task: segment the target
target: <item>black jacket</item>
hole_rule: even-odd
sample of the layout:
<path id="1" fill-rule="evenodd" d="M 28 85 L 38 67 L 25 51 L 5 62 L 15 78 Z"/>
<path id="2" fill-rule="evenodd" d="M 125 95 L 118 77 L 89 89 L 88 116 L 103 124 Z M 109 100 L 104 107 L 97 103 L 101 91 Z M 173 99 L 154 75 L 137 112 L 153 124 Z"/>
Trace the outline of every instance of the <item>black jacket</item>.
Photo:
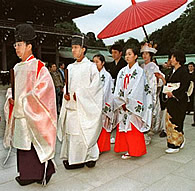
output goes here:
<path id="1" fill-rule="evenodd" d="M 127 62 L 121 57 L 121 58 L 117 64 L 116 66 L 115 62 L 116 61 L 114 61 L 110 63 L 106 63 L 105 66 L 106 70 L 110 73 L 113 79 L 116 79 L 119 72 L 123 67 L 127 66 Z"/>

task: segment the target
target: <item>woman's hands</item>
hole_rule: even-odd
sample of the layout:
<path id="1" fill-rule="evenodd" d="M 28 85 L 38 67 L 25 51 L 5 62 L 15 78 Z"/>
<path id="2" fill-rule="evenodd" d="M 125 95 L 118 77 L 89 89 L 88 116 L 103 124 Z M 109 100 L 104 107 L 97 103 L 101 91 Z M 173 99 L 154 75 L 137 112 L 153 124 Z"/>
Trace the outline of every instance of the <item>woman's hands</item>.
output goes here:
<path id="1" fill-rule="evenodd" d="M 173 96 L 172 92 L 168 92 L 165 94 L 169 97 L 167 98 L 172 98 Z"/>
<path id="2" fill-rule="evenodd" d="M 166 85 L 166 81 L 162 74 L 161 74 L 157 72 L 155 73 L 154 73 L 157 79 L 162 79 L 164 85 L 165 83 Z"/>

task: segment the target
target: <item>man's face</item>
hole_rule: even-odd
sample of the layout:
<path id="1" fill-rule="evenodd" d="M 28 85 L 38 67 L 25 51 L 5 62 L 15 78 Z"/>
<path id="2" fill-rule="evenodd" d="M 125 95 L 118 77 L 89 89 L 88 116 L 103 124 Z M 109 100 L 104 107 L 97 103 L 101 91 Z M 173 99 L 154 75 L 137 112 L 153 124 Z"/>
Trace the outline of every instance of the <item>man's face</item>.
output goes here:
<path id="1" fill-rule="evenodd" d="M 62 69 L 66 68 L 65 67 L 65 65 L 63 64 L 59 67 Z"/>
<path id="2" fill-rule="evenodd" d="M 78 59 L 84 55 L 85 48 L 83 48 L 79 45 L 72 45 L 72 53 L 74 58 Z"/>
<path id="3" fill-rule="evenodd" d="M 193 64 L 189 64 L 188 67 L 189 71 L 192 72 L 194 71 L 194 67 Z"/>
<path id="4" fill-rule="evenodd" d="M 117 50 L 112 49 L 111 51 L 112 55 L 112 58 L 115 60 L 119 60 L 121 58 L 122 54 L 122 52 L 120 52 Z"/>
<path id="5" fill-rule="evenodd" d="M 17 56 L 23 60 L 23 58 L 26 54 L 28 50 L 29 52 L 29 45 L 26 45 L 26 43 L 22 41 L 20 42 L 16 42 L 14 45 L 14 47 L 16 51 Z"/>
<path id="6" fill-rule="evenodd" d="M 56 72 L 57 70 L 57 66 L 54 64 L 52 64 L 51 69 L 52 72 Z"/>

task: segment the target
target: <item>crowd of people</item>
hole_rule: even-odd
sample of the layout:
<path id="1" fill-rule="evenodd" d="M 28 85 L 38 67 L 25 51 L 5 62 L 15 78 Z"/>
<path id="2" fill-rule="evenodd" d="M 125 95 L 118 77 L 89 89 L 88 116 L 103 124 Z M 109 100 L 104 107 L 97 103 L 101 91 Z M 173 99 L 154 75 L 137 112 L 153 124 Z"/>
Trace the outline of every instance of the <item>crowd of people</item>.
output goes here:
<path id="1" fill-rule="evenodd" d="M 92 62 L 85 56 L 87 49 L 87 38 L 82 34 L 72 35 L 72 52 L 75 62 L 67 66 L 68 73 L 64 73 L 64 66 L 62 62 L 58 70 L 55 64 L 50 65 L 48 70 L 42 62 L 33 56 L 33 48 L 36 35 L 31 25 L 21 24 L 16 27 L 15 36 L 15 47 L 17 56 L 22 60 L 14 66 L 14 88 L 8 90 L 5 108 L 7 121 L 4 142 L 4 146 L 9 147 L 14 146 L 17 150 L 17 164 L 19 175 L 15 180 L 22 186 L 37 183 L 46 185 L 55 171 L 55 165 L 54 161 L 56 136 L 62 142 L 60 156 L 67 170 L 86 167 L 91 168 L 95 166 L 100 154 L 111 149 L 111 143 L 115 143 L 114 152 L 122 152 L 122 159 L 129 159 L 133 157 L 139 157 L 147 153 L 146 145 L 151 143 L 153 133 L 160 133 L 159 137 L 167 137 L 167 146 L 166 153 L 177 153 L 184 147 L 185 142 L 183 126 L 186 113 L 193 111 L 192 105 L 194 93 L 193 89 L 194 75 L 194 63 L 189 64 L 189 73 L 184 65 L 185 61 L 185 54 L 179 50 L 171 51 L 167 64 L 160 70 L 158 65 L 153 60 L 157 50 L 157 46 L 146 42 L 141 48 L 129 47 L 125 50 L 125 60 L 122 56 L 123 51 L 121 45 L 113 45 L 110 49 L 114 62 L 106 63 L 103 54 L 94 55 Z M 144 60 L 143 64 L 138 63 L 139 52 Z"/>

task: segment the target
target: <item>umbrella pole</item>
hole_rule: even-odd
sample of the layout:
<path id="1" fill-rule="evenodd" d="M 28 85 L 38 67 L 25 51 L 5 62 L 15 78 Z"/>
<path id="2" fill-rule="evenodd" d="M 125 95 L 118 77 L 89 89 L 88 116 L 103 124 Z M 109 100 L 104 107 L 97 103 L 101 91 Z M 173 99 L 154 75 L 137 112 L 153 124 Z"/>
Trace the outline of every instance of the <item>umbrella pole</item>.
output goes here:
<path id="1" fill-rule="evenodd" d="M 147 42 L 149 42 L 149 38 L 146 31 L 144 26 L 142 26 L 145 36 L 146 36 Z"/>

